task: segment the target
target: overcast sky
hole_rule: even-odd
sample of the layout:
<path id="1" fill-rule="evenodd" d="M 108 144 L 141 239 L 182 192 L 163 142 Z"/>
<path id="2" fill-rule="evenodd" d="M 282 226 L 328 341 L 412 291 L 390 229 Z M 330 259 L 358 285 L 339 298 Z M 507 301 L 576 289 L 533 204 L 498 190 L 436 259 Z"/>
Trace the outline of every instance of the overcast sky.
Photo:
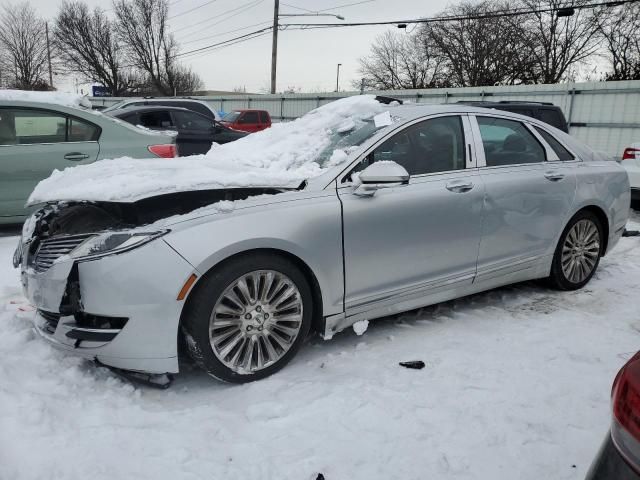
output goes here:
<path id="1" fill-rule="evenodd" d="M 277 87 L 279 91 L 289 87 L 297 87 L 307 91 L 335 91 L 337 64 L 341 62 L 340 89 L 351 89 L 352 80 L 358 79 L 358 58 L 368 53 L 370 45 L 376 35 L 384 32 L 391 27 L 355 27 L 325 30 L 280 31 L 279 36 Z M 261 22 L 267 27 L 273 20 L 274 0 L 170 0 L 170 25 L 184 52 L 232 38 L 261 28 Z M 189 65 L 202 77 L 207 90 L 229 90 L 243 85 L 248 91 L 255 92 L 270 88 L 271 34 L 262 37 L 213 51 L 184 58 L 183 62 Z M 358 2 L 358 0 L 289 0 L 284 2 L 280 1 L 280 13 L 303 13 L 307 10 L 323 10 L 344 16 L 347 22 L 382 21 L 430 16 L 446 6 L 448 0 L 375 0 L 353 6 L 340 6 Z M 54 19 L 62 0 L 30 0 L 44 18 Z M 281 18 L 281 23 L 318 22 L 340 22 L 332 18 Z M 71 91 L 74 83 L 72 79 L 64 79 L 57 76 L 53 81 L 59 89 Z M 98 5 L 108 9 L 109 4 L 103 0 L 86 0 L 91 7 Z"/>

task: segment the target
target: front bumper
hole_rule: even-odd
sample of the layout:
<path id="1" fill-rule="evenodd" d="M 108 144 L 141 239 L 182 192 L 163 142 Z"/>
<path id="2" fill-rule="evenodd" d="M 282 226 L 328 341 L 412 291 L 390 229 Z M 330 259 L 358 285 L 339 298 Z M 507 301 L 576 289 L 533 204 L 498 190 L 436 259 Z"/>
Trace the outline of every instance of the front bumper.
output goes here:
<path id="1" fill-rule="evenodd" d="M 35 330 L 52 345 L 73 354 L 121 369 L 152 373 L 176 373 L 178 369 L 177 348 L 179 322 L 183 301 L 176 300 L 178 293 L 189 276 L 194 273 L 194 268 L 160 238 L 136 249 L 87 261 L 76 261 L 68 257 L 59 259 L 45 272 L 37 272 L 29 266 L 29 257 L 23 258 L 22 281 L 24 293 L 37 310 L 34 321 Z"/>

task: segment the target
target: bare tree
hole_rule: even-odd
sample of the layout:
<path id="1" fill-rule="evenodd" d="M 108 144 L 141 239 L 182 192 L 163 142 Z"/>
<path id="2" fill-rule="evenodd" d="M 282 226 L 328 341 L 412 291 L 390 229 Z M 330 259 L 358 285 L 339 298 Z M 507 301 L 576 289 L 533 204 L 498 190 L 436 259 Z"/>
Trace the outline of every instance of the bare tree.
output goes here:
<path id="1" fill-rule="evenodd" d="M 598 32 L 604 41 L 603 49 L 612 69 L 605 76 L 606 80 L 640 80 L 640 4 L 626 4 L 618 8 L 604 8 L 596 14 Z"/>
<path id="2" fill-rule="evenodd" d="M 114 0 L 114 9 L 117 20 L 117 31 L 124 45 L 129 63 L 137 67 L 146 75 L 151 86 L 159 93 L 165 95 L 172 95 L 178 92 L 191 91 L 200 87 L 202 83 L 197 74 L 179 64 L 177 60 L 178 46 L 173 36 L 169 33 L 167 24 L 168 14 L 168 0 Z"/>
<path id="3" fill-rule="evenodd" d="M 10 78 L 8 85 L 15 88 L 24 89 L 34 89 L 45 90 L 49 88 L 46 78 L 48 66 L 47 61 L 47 43 L 45 33 L 45 21 L 38 17 L 35 10 L 27 2 L 18 4 L 8 5 L 2 9 L 0 21 L 0 44 L 2 48 L 3 70 Z"/>
<path id="4" fill-rule="evenodd" d="M 165 65 L 171 62 L 170 56 L 174 54 L 175 42 L 167 30 L 168 0 L 116 0 L 113 5 L 117 20 L 116 29 L 126 47 L 127 61 L 144 71 L 155 88 L 164 95 L 172 94 L 164 80 L 165 74 Z"/>
<path id="5" fill-rule="evenodd" d="M 565 79 L 571 68 L 585 61 L 596 52 L 598 45 L 596 16 L 591 9 L 584 9 L 574 8 L 572 16 L 558 17 L 557 9 L 568 6 L 566 0 L 520 0 L 522 6 L 535 12 L 522 18 L 521 22 L 526 32 L 527 40 L 527 50 L 521 53 L 531 57 L 534 62 L 534 82 L 539 83 L 557 83 Z M 585 3 L 590 3 L 589 0 L 574 0 L 570 3 L 575 7 Z M 539 10 L 557 10 L 544 12 Z"/>
<path id="6" fill-rule="evenodd" d="M 140 76 L 130 68 L 125 67 L 123 46 L 114 33 L 115 26 L 103 11 L 97 8 L 91 13 L 86 3 L 79 1 L 63 3 L 55 22 L 54 38 L 65 70 L 79 74 L 86 80 L 90 82 L 99 82 L 109 89 L 112 95 L 121 96 L 140 86 Z"/>
<path id="7" fill-rule="evenodd" d="M 528 83 L 530 79 L 530 60 L 523 52 L 524 37 L 520 24 L 507 17 L 488 15 L 511 9 L 509 2 L 484 1 L 477 3 L 467 0 L 447 8 L 441 15 L 459 17 L 455 20 L 450 20 L 434 23 L 425 33 L 445 59 L 446 70 L 451 83 L 455 86 L 477 86 Z"/>
<path id="8" fill-rule="evenodd" d="M 199 76 L 189 68 L 178 64 L 173 64 L 167 71 L 167 82 L 170 88 L 173 88 L 174 93 L 188 94 L 192 94 L 203 87 L 203 83 Z"/>
<path id="9" fill-rule="evenodd" d="M 445 84 L 442 68 L 443 60 L 430 42 L 431 38 L 423 33 L 415 35 L 387 32 L 375 38 L 369 55 L 359 60 L 360 66 L 359 71 L 364 81 L 365 87 L 375 89 L 408 89 L 429 88 Z M 360 88 L 359 81 L 353 86 Z"/>

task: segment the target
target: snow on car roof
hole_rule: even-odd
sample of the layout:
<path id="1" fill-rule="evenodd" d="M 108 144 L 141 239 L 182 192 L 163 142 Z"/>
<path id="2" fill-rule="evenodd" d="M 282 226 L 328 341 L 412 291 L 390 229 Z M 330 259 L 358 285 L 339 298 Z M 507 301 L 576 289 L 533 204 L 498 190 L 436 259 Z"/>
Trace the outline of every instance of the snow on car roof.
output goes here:
<path id="1" fill-rule="evenodd" d="M 270 128 L 224 145 L 214 144 L 208 154 L 171 159 L 143 159 L 121 158 L 68 168 L 62 171 L 54 171 L 52 175 L 38 184 L 29 199 L 28 205 L 54 201 L 72 201 L 76 200 L 132 202 L 143 198 L 177 191 L 249 187 L 297 187 L 305 179 L 318 176 L 336 164 L 346 160 L 347 156 L 341 151 L 322 164 L 316 162 L 321 152 L 331 145 L 331 135 L 353 124 L 363 125 L 377 115 L 395 108 L 377 102 L 371 94 L 345 98 L 323 106 L 292 122 L 275 124 Z"/>
<path id="2" fill-rule="evenodd" d="M 52 104 L 78 108 L 92 108 L 91 103 L 87 97 L 81 95 L 61 92 L 51 92 L 29 91 L 7 89 L 9 90 L 0 90 L 0 101 L 19 101 L 36 102 Z"/>

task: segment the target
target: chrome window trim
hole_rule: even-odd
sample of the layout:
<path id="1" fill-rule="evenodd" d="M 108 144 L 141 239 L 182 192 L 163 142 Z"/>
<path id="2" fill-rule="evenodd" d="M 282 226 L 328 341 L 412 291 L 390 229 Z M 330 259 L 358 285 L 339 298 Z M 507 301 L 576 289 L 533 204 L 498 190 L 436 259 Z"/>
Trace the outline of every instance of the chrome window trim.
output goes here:
<path id="1" fill-rule="evenodd" d="M 399 125 L 365 150 L 353 161 L 339 173 L 331 183 L 325 188 L 330 188 L 335 181 L 338 189 L 346 187 L 350 187 L 354 185 L 352 181 L 343 181 L 351 172 L 353 168 L 373 151 L 387 140 L 396 134 L 418 123 L 440 117 L 455 116 L 461 117 L 462 126 L 465 137 L 465 160 L 466 164 L 464 169 L 430 173 L 411 176 L 409 180 L 416 178 L 423 178 L 436 175 L 449 174 L 475 168 L 474 152 L 477 150 L 468 136 L 470 129 L 470 125 L 467 113 L 461 112 L 456 113 L 450 112 L 428 115 L 423 117 L 415 118 Z M 468 166 L 468 157 L 470 144 L 472 148 L 472 166 Z"/>

